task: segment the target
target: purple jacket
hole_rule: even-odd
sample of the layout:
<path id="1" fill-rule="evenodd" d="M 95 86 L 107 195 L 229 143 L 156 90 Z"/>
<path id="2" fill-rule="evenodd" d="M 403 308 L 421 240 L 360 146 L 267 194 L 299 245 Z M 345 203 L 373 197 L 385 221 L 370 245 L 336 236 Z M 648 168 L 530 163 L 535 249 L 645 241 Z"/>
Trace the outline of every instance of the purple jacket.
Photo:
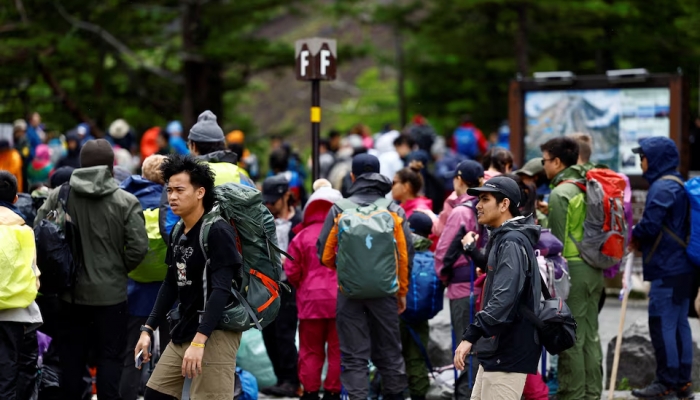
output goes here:
<path id="1" fill-rule="evenodd" d="M 297 290 L 296 297 L 299 319 L 331 319 L 336 317 L 336 304 L 338 288 L 336 272 L 332 269 L 325 267 L 318 258 L 316 244 L 326 217 L 334 202 L 342 198 L 340 192 L 329 188 L 321 188 L 312 194 L 303 210 L 303 221 L 293 229 L 296 235 L 290 243 L 287 251 L 295 260 L 285 259 L 284 268 L 289 283 Z"/>
<path id="2" fill-rule="evenodd" d="M 463 225 L 467 231 L 477 231 L 477 221 L 476 216 L 470 208 L 459 205 L 475 197 L 464 194 L 456 199 L 453 203 L 455 205 L 448 217 L 435 251 L 435 266 L 437 275 L 442 278 L 441 270 L 444 266 L 443 260 L 453 240 Z M 469 268 L 470 262 L 465 256 L 461 256 L 455 263 L 454 267 L 454 279 L 462 281 L 458 283 L 450 283 L 447 287 L 447 297 L 450 299 L 458 299 L 470 296 L 470 289 Z M 480 289 L 474 291 L 478 296 Z"/>

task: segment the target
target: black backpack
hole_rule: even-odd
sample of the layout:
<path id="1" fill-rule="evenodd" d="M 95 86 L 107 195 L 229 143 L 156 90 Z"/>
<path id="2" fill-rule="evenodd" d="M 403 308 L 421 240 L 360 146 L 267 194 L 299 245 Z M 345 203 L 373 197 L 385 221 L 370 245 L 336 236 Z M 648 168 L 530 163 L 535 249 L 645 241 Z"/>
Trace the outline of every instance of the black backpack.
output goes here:
<path id="1" fill-rule="evenodd" d="M 544 299 L 541 303 L 540 309 L 537 315 L 522 304 L 519 307 L 521 314 L 536 327 L 538 334 L 541 343 L 550 354 L 557 355 L 575 345 L 577 324 L 569 308 L 563 299 L 551 296 L 545 282 L 540 275 L 541 285 L 541 291 Z"/>
<path id="2" fill-rule="evenodd" d="M 57 207 L 49 212 L 34 228 L 35 239 L 37 252 L 37 264 L 42 272 L 40 292 L 45 295 L 57 295 L 74 288 L 77 277 L 78 266 L 82 264 L 82 248 L 80 244 L 80 235 L 77 226 L 68 213 L 68 199 L 71 186 L 67 183 L 60 187 Z"/>

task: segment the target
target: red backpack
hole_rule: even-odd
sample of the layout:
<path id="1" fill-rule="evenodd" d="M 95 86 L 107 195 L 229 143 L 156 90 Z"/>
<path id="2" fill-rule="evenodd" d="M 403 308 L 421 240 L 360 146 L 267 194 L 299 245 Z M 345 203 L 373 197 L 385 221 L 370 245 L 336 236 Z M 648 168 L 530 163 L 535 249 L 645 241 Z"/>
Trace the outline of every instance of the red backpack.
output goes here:
<path id="1" fill-rule="evenodd" d="M 573 183 L 586 193 L 587 212 L 584 222 L 584 232 L 583 239 L 579 242 L 569 235 L 579 251 L 582 259 L 591 266 L 598 269 L 605 270 L 619 263 L 624 255 L 628 228 L 624 210 L 624 193 L 627 183 L 620 175 L 610 169 L 600 168 L 595 168 L 588 171 L 585 180 L 566 180 L 561 183 Z"/>

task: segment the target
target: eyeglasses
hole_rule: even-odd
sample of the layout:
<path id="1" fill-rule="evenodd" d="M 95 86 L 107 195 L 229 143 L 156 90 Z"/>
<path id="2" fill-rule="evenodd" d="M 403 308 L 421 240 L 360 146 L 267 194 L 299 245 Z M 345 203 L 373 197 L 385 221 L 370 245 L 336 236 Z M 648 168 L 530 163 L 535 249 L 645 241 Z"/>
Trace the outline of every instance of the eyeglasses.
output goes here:
<path id="1" fill-rule="evenodd" d="M 542 158 L 541 162 L 543 167 L 546 163 L 546 162 L 550 162 L 554 160 L 555 159 L 550 159 Z"/>
<path id="2" fill-rule="evenodd" d="M 639 155 L 640 163 L 642 160 L 643 162 L 646 157 L 645 154 L 641 153 Z"/>

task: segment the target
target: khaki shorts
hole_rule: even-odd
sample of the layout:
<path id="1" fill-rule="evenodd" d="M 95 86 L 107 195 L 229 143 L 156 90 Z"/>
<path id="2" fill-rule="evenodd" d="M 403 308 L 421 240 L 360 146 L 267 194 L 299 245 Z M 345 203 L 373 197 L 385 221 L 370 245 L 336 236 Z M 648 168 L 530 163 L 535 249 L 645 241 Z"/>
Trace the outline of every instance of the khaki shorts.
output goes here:
<path id="1" fill-rule="evenodd" d="M 213 400 L 233 400 L 235 378 L 236 356 L 241 340 L 241 332 L 215 330 L 207 341 L 202 362 L 202 374 L 193 379 L 190 389 L 190 400 L 202 399 Z M 185 353 L 189 347 L 189 343 L 183 344 L 174 344 L 170 342 L 163 353 L 147 384 L 148 387 L 161 393 L 181 399 L 185 379 L 182 375 L 182 366 Z"/>

